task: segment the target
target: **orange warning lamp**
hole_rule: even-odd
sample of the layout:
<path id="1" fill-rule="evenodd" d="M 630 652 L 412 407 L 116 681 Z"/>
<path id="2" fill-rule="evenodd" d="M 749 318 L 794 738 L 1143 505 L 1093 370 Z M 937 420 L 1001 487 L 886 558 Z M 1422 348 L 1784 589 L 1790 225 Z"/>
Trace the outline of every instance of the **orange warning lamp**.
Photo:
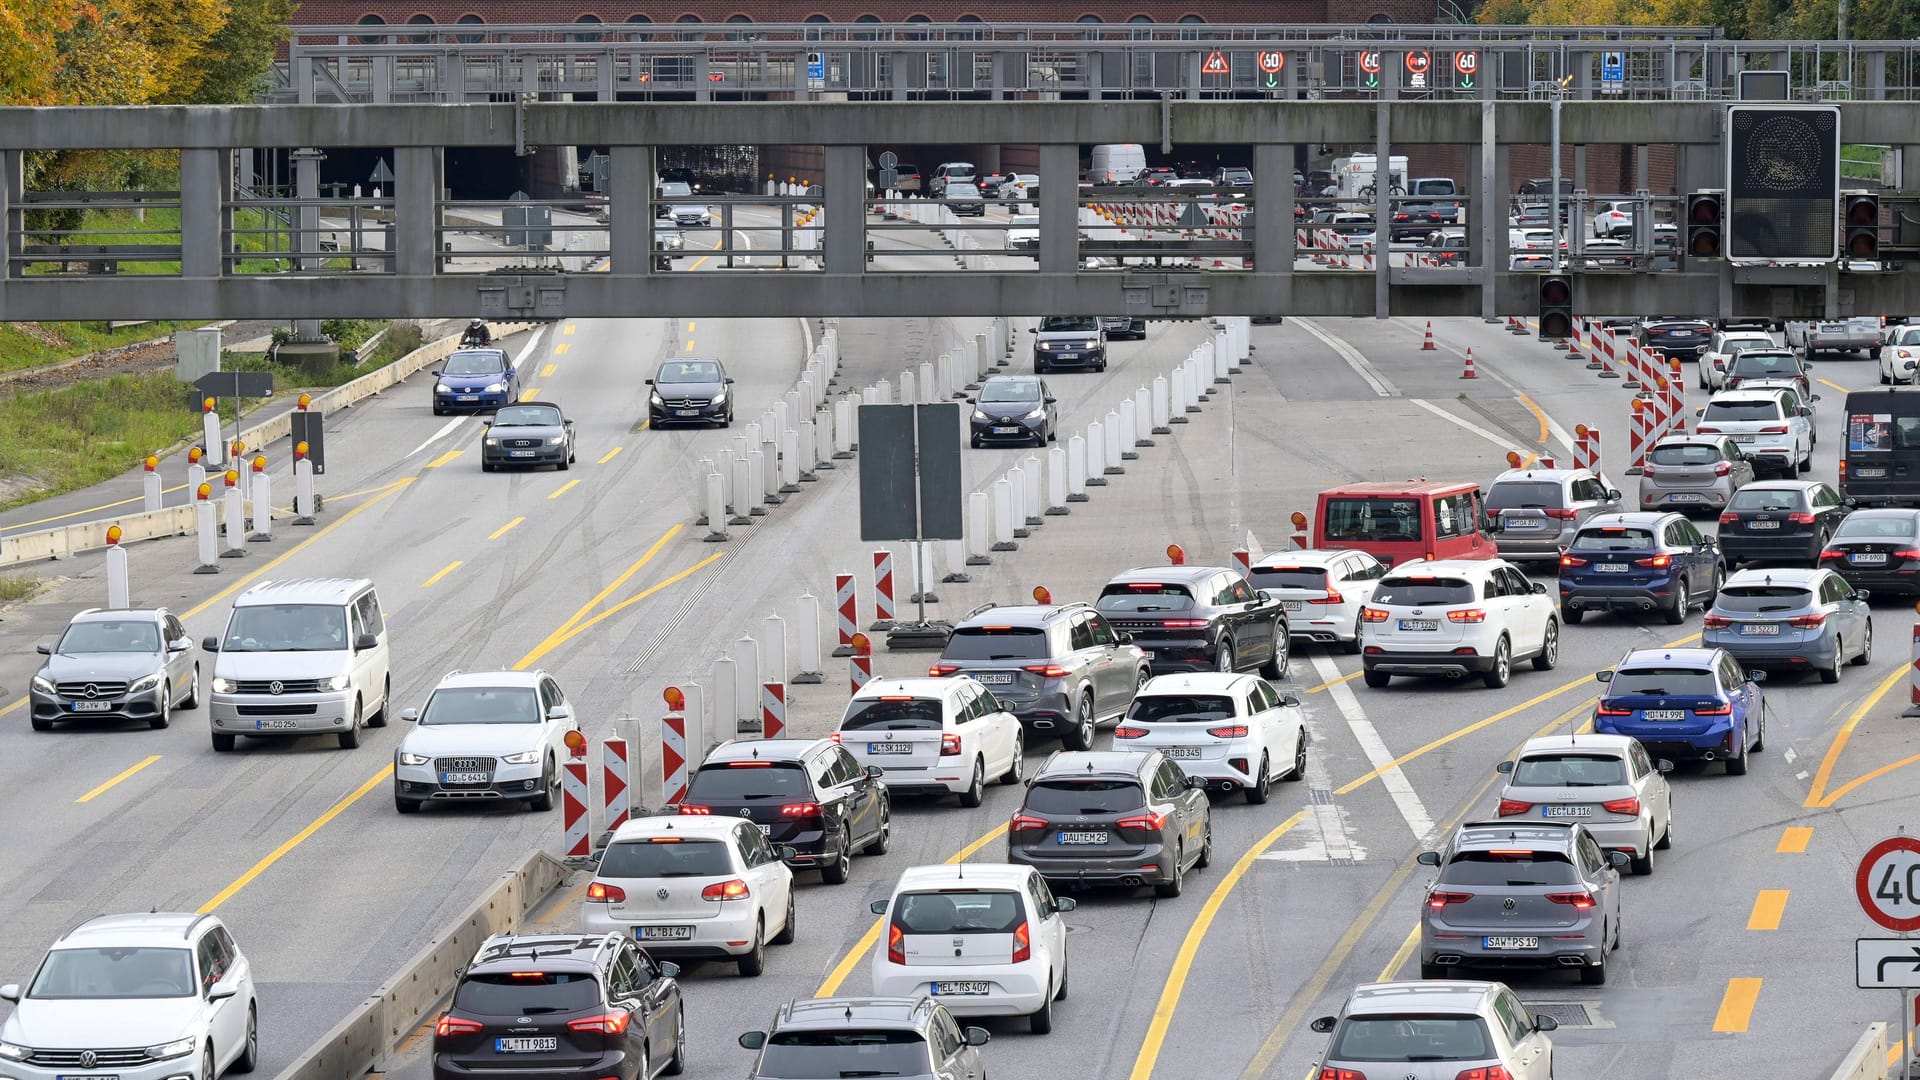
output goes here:
<path id="1" fill-rule="evenodd" d="M 156 471 L 158 466 L 159 460 L 156 456 L 150 455 L 144 459 L 144 470 L 150 473 Z"/>
<path id="2" fill-rule="evenodd" d="M 663 691 L 663 700 L 669 710 L 677 712 L 683 709 L 685 704 L 685 696 L 682 690 L 676 686 L 668 686 Z"/>
<path id="3" fill-rule="evenodd" d="M 1044 605 L 1049 605 L 1053 602 L 1050 591 L 1043 586 L 1035 586 L 1032 591 L 1031 594 L 1036 603 Z"/>
<path id="4" fill-rule="evenodd" d="M 192 446 L 188 452 L 188 458 L 190 463 L 196 464 L 200 462 L 204 456 L 204 452 L 202 448 L 198 446 Z"/>
<path id="5" fill-rule="evenodd" d="M 106 532 L 106 541 L 109 546 L 117 545 L 121 540 L 123 533 L 119 526 L 115 525 L 109 527 Z"/>
<path id="6" fill-rule="evenodd" d="M 1631 400 L 1631 407 L 1633 411 L 1637 412 L 1641 411 L 1645 408 L 1646 400 L 1637 397 Z"/>
<path id="7" fill-rule="evenodd" d="M 1185 556 L 1184 551 L 1178 544 L 1170 544 L 1166 549 L 1166 555 L 1173 566 L 1185 565 Z"/>
<path id="8" fill-rule="evenodd" d="M 233 469 L 228 469 L 224 474 L 224 480 L 227 487 L 231 488 L 237 486 L 239 479 L 239 474 L 237 470 Z"/>
<path id="9" fill-rule="evenodd" d="M 856 656 L 867 656 L 871 654 L 871 641 L 865 633 L 856 632 L 849 641 Z"/>
<path id="10" fill-rule="evenodd" d="M 578 729 L 568 730 L 563 738 L 563 742 L 574 756 L 585 756 L 586 738 Z"/>
<path id="11" fill-rule="evenodd" d="M 216 407 L 216 399 L 212 397 L 205 397 L 202 404 L 203 413 L 211 413 L 215 411 Z"/>
<path id="12" fill-rule="evenodd" d="M 256 455 L 252 462 L 252 470 L 256 473 L 260 473 L 264 472 L 267 466 L 267 458 L 263 455 Z"/>
<path id="13" fill-rule="evenodd" d="M 1305 530 L 1308 525 L 1308 520 L 1305 514 L 1296 510 L 1291 516 L 1291 522 L 1296 529 Z"/>
<path id="14" fill-rule="evenodd" d="M 309 454 L 309 447 L 307 442 L 302 441 L 296 444 L 294 451 L 296 458 L 300 458 L 304 459 Z"/>
<path id="15" fill-rule="evenodd" d="M 202 482 L 198 487 L 196 493 L 197 500 L 205 501 L 211 499 L 212 490 L 210 484 Z"/>
<path id="16" fill-rule="evenodd" d="M 1505 456 L 1510 468 L 1517 469 L 1522 467 L 1523 460 L 1520 454 L 1516 451 L 1509 450 Z"/>
<path id="17" fill-rule="evenodd" d="M 1588 437 L 1591 433 L 1590 429 L 1583 423 L 1576 424 L 1575 433 L 1577 437 L 1584 438 Z"/>
<path id="18" fill-rule="evenodd" d="M 240 440 L 236 439 L 231 444 L 230 448 L 231 452 L 230 457 L 236 460 L 243 456 L 245 449 L 244 445 Z"/>
<path id="19" fill-rule="evenodd" d="M 297 408 L 302 411 L 309 409 L 312 400 L 310 394 L 302 393 L 297 400 Z"/>

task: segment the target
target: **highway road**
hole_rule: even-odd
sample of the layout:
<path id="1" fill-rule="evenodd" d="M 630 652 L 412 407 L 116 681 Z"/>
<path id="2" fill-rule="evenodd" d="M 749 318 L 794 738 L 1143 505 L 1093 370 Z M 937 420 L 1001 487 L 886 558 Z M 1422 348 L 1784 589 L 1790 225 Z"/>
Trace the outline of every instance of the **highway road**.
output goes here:
<path id="1" fill-rule="evenodd" d="M 734 367 L 744 414 L 755 413 L 793 378 L 812 327 L 795 322 L 569 321 L 508 343 L 541 373 L 533 384 L 578 419 L 582 463 L 572 473 L 480 474 L 476 422 L 431 417 L 422 378 L 339 419 L 322 528 L 288 536 L 213 579 L 190 576 L 191 541 L 161 541 L 132 550 L 136 599 L 181 610 L 196 638 L 220 629 L 229 595 L 248 578 L 361 573 L 379 582 L 393 628 L 398 703 L 417 703 L 446 669 L 544 666 L 559 678 L 597 738 L 623 713 L 654 717 L 662 685 L 704 672 L 714 657 L 804 590 L 829 596 L 834 570 L 863 571 L 854 469 L 838 469 L 728 545 L 700 544 L 684 494 L 694 461 L 724 443 L 723 433 L 636 431 L 651 365 L 669 352 L 716 353 Z M 1048 1037 L 999 1021 L 985 1056 L 993 1075 L 1302 1077 L 1322 1040 L 1305 1029 L 1356 983 L 1417 972 L 1408 955 L 1425 870 L 1412 858 L 1439 829 L 1491 813 L 1493 766 L 1534 733 L 1574 730 L 1591 712 L 1597 671 L 1631 648 L 1691 642 L 1699 615 L 1679 626 L 1604 618 L 1566 629 L 1558 671 L 1520 671 L 1506 689 L 1399 681 L 1384 691 L 1359 685 L 1357 659 L 1303 647 L 1291 667 L 1314 733 L 1308 779 L 1259 808 L 1229 799 L 1215 805 L 1215 860 L 1177 900 L 1093 892 L 1070 918 L 1074 990 Z M 386 794 L 397 723 L 348 753 L 314 740 L 214 757 L 197 714 L 179 714 L 172 729 L 29 732 L 16 705 L 0 723 L 0 787 L 19 821 L 0 842 L 0 886 L 8 897 L 0 976 L 26 975 L 49 939 L 91 912 L 152 907 L 214 910 L 231 923 L 262 979 L 264 1069 L 277 1070 L 355 1004 L 479 890 L 533 847 L 559 848 L 559 815 L 457 808 L 400 819 Z M 1676 840 L 1653 876 L 1626 881 L 1626 939 L 1607 987 L 1583 987 L 1566 975 L 1512 977 L 1524 1001 L 1555 1008 L 1557 1076 L 1824 1076 L 1868 1020 L 1893 1017 L 1893 995 L 1853 991 L 1846 975 L 1851 937 L 1875 935 L 1850 898 L 1852 859 L 1903 822 L 1916 752 L 1902 709 L 1911 609 L 1890 602 L 1875 607 L 1880 652 L 1837 684 L 1774 682 L 1766 752 L 1743 779 L 1709 768 L 1676 774 Z M 1091 597 L 1115 570 L 1158 562 L 1167 542 L 1220 562 L 1250 528 L 1268 548 L 1284 545 L 1287 515 L 1344 480 L 1493 476 L 1509 449 L 1568 457 L 1563 435 L 1581 421 L 1605 430 L 1607 471 L 1624 490 L 1626 392 L 1540 343 L 1470 320 L 1435 324 L 1441 351 L 1420 353 L 1420 322 L 1292 318 L 1254 331 L 1254 365 L 1121 476 L 961 585 L 940 585 L 942 614 L 1047 585 L 1058 598 Z M 860 861 L 843 889 L 801 880 L 799 942 L 776 950 L 758 981 L 706 964 L 685 973 L 693 1078 L 739 1075 L 751 1059 L 732 1040 L 788 997 L 867 990 L 868 909 L 907 865 L 1000 856 L 1017 789 L 993 788 L 983 808 L 902 798 L 889 855 Z M 1166 322 L 1143 343 L 1119 343 L 1107 374 L 1054 376 L 1065 429 L 1084 426 L 1140 381 L 1186 355 L 1202 327 Z M 41 641 L 102 592 L 94 559 L 47 568 L 73 576 L 0 619 L 0 685 L 24 687 Z M 847 385 L 895 375 L 929 329 L 906 321 L 843 325 Z M 1823 361 L 1816 477 L 1833 478 L 1843 389 L 1875 382 L 1871 362 Z M 839 665 L 823 687 L 795 688 L 795 729 L 824 734 L 845 698 Z M 877 674 L 920 671 L 927 654 L 881 654 Z M 1023 454 L 980 450 L 976 483 Z M 1481 376 L 1461 381 L 1459 354 L 1471 345 Z M 417 1054 L 393 1071 L 424 1077 Z"/>

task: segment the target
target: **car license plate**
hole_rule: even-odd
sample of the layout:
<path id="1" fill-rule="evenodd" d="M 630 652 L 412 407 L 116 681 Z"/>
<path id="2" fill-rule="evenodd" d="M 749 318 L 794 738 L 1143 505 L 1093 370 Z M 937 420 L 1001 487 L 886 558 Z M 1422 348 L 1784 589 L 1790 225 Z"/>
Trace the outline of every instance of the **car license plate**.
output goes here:
<path id="1" fill-rule="evenodd" d="M 937 996 L 968 995 L 987 995 L 990 991 L 990 983 L 983 981 L 957 981 L 937 982 L 932 984 L 933 994 Z"/>
<path id="2" fill-rule="evenodd" d="M 1778 530 L 1780 527 L 1780 522 L 1776 521 L 1764 521 L 1757 520 L 1748 522 L 1748 526 L 1749 530 Z"/>
<path id="3" fill-rule="evenodd" d="M 1199 747 L 1169 747 L 1164 750 L 1171 759 L 1197 759 L 1201 757 L 1201 751 Z"/>
<path id="4" fill-rule="evenodd" d="M 1863 478 L 1884 478 L 1887 474 L 1887 469 L 1883 467 L 1858 467 L 1852 470 L 1853 474 Z"/>
<path id="5" fill-rule="evenodd" d="M 1704 501 L 1704 495 L 1696 493 L 1673 493 L 1668 495 L 1668 501 L 1673 502 L 1700 502 Z"/>
<path id="6" fill-rule="evenodd" d="M 763 836 L 769 836 L 771 829 L 770 825 L 766 824 L 758 824 L 757 827 Z"/>
<path id="7" fill-rule="evenodd" d="M 1063 831 L 1058 834 L 1058 842 L 1063 845 L 1103 845 L 1109 842 L 1108 832 L 1102 831 Z"/>
<path id="8" fill-rule="evenodd" d="M 869 742 L 867 746 L 868 753 L 875 755 L 894 755 L 911 754 L 913 747 L 910 743 L 890 742 L 877 743 Z"/>
<path id="9" fill-rule="evenodd" d="M 1771 623 L 1747 623 L 1741 625 L 1740 630 L 1741 635 L 1768 636 L 1777 636 L 1780 632 L 1779 624 Z"/>
<path id="10" fill-rule="evenodd" d="M 1510 530 L 1521 529 L 1536 529 L 1541 527 L 1544 523 L 1542 519 L 1534 518 L 1505 518 L 1505 528 Z"/>
<path id="11" fill-rule="evenodd" d="M 1888 560 L 1888 556 L 1884 553 L 1854 553 L 1850 555 L 1850 562 L 1857 564 L 1885 564 Z"/>
<path id="12" fill-rule="evenodd" d="M 1017 426 L 994 426 L 993 431 L 997 434 L 1016 434 L 1020 432 L 1021 428 Z"/>
<path id="13" fill-rule="evenodd" d="M 1011 672 L 983 672 L 975 675 L 976 680 L 985 685 L 1011 685 L 1015 679 Z"/>
<path id="14" fill-rule="evenodd" d="M 441 782 L 445 785 L 466 785 L 487 783 L 491 778 L 489 772 L 479 771 L 443 772 Z"/>
<path id="15" fill-rule="evenodd" d="M 290 719 L 269 719 L 256 721 L 256 730 L 270 731 L 277 730 L 295 730 L 296 722 Z"/>
<path id="16" fill-rule="evenodd" d="M 470 395 L 459 395 L 456 400 L 463 402 L 474 402 L 478 400 L 478 396 L 469 394 Z"/>
<path id="17" fill-rule="evenodd" d="M 64 1074 L 56 1076 L 56 1080 L 120 1080 L 119 1074 Z"/>
<path id="18" fill-rule="evenodd" d="M 1684 720 L 1687 714 L 1685 710 L 1665 709 L 1651 709 L 1642 711 L 1644 718 L 1648 720 L 1673 721 Z"/>
<path id="19" fill-rule="evenodd" d="M 516 1038 L 496 1038 L 496 1052 L 509 1053 L 551 1052 L 557 1050 L 557 1037 L 520 1037 Z"/>
<path id="20" fill-rule="evenodd" d="M 511 457 L 516 458 L 530 458 L 536 455 L 534 450 L 514 450 L 509 452 Z"/>
<path id="21" fill-rule="evenodd" d="M 1491 950 L 1502 951 L 1538 949 L 1538 938 L 1533 936 L 1503 936 L 1487 936 L 1483 938 L 1484 948 Z"/>
<path id="22" fill-rule="evenodd" d="M 1304 601 L 1296 600 L 1287 600 L 1282 602 L 1284 610 L 1291 612 L 1301 611 L 1304 610 Z"/>
<path id="23" fill-rule="evenodd" d="M 1438 620 L 1412 619 L 1402 619 L 1397 622 L 1400 631 L 1438 631 Z"/>
<path id="24" fill-rule="evenodd" d="M 1586 818 L 1591 816 L 1593 808 L 1589 805 L 1548 805 L 1543 808 L 1543 817 L 1550 819 Z"/>
<path id="25" fill-rule="evenodd" d="M 1629 565 L 1624 563 L 1597 563 L 1593 566 L 1596 572 L 1605 573 L 1627 573 L 1630 569 Z"/>
<path id="26" fill-rule="evenodd" d="M 72 703 L 72 712 L 107 712 L 111 710 L 113 703 L 105 701 L 77 701 Z"/>
<path id="27" fill-rule="evenodd" d="M 674 411 L 675 415 L 681 417 L 695 417 L 699 415 L 699 410 L 695 409 L 678 409 Z"/>
<path id="28" fill-rule="evenodd" d="M 1078 351 L 1060 351 L 1055 354 L 1056 358 L 1063 359 L 1077 359 L 1079 355 Z"/>
<path id="29" fill-rule="evenodd" d="M 693 928 L 688 925 L 673 925 L 669 926 L 643 926 L 635 927 L 636 938 L 645 941 L 679 941 L 690 940 L 693 935 Z"/>
<path id="30" fill-rule="evenodd" d="M 1736 443 L 1749 444 L 1756 442 L 1756 436 L 1749 434 L 1737 434 L 1732 437 Z"/>

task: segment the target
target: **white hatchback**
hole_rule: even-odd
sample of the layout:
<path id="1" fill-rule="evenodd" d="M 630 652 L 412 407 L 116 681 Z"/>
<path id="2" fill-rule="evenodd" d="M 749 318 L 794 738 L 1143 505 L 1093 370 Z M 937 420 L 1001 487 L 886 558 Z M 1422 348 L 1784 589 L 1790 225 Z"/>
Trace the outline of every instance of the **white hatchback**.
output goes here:
<path id="1" fill-rule="evenodd" d="M 793 876 L 778 847 L 770 844 L 753 822 L 737 817 L 678 816 L 633 818 L 616 830 L 602 855 L 583 904 L 582 931 L 589 934 L 626 933 L 653 955 L 733 961 L 743 976 L 759 976 L 764 969 L 766 943 L 789 944 L 795 939 Z"/>
<path id="2" fill-rule="evenodd" d="M 1348 654 L 1360 651 L 1359 612 L 1370 600 L 1386 568 L 1370 554 L 1358 551 L 1306 549 L 1271 553 L 1252 564 L 1248 576 L 1251 585 L 1284 603 L 1290 636 L 1328 643 L 1338 643 Z"/>
<path id="3" fill-rule="evenodd" d="M 1555 735 L 1528 740 L 1515 759 L 1500 762 L 1495 769 L 1507 778 L 1496 808 L 1499 817 L 1579 821 L 1603 850 L 1626 852 L 1634 874 L 1652 874 L 1653 850 L 1670 846 L 1672 806 L 1666 774 L 1674 768 L 1671 761 L 1652 759 L 1637 738 L 1624 735 L 1586 733 L 1572 736 Z"/>
<path id="4" fill-rule="evenodd" d="M 1364 681 L 1370 687 L 1385 688 L 1393 675 L 1438 675 L 1454 678 L 1477 673 L 1490 689 L 1507 685 L 1513 662 L 1530 656 L 1536 670 L 1551 670 L 1557 663 L 1559 651 L 1559 620 L 1557 604 L 1543 582 L 1532 582 L 1505 559 L 1414 561 L 1395 568 L 1380 582 L 1371 604 L 1362 611 Z"/>
<path id="5" fill-rule="evenodd" d="M 1067 931 L 1062 915 L 1075 909 L 1075 899 L 1055 898 L 1035 868 L 1005 864 L 970 864 L 911 867 L 901 875 L 890 899 L 872 902 L 871 911 L 886 918 L 884 943 L 877 946 L 871 960 L 872 993 L 877 997 L 931 997 L 957 1016 L 1025 1015 L 1034 1034 L 1052 1031 L 1054 1002 L 1066 999 L 1068 986 Z"/>
<path id="6" fill-rule="evenodd" d="M 1114 731 L 1115 749 L 1160 750 L 1176 762 L 1187 776 L 1205 778 L 1210 788 L 1227 793 L 1244 788 L 1248 803 L 1266 803 L 1273 779 L 1304 780 L 1307 740 L 1299 698 L 1279 692 L 1264 679 L 1247 674 L 1195 673 L 1158 676 L 1140 688 L 1125 718 Z"/>
<path id="7" fill-rule="evenodd" d="M 1744 349 L 1773 349 L 1779 347 L 1770 334 L 1755 330 L 1725 330 L 1715 332 L 1706 350 L 1701 353 L 1697 361 L 1697 381 L 1700 389 L 1719 390 L 1724 388 L 1728 371 L 1737 352 Z"/>
<path id="8" fill-rule="evenodd" d="M 1881 384 L 1914 382 L 1920 371 L 1920 325 L 1889 326 L 1878 351 Z"/>
<path id="9" fill-rule="evenodd" d="M 851 753 L 860 765 L 878 767 L 889 791 L 934 790 L 958 795 L 962 807 L 981 806 L 985 782 L 995 778 L 1010 785 L 1022 778 L 1024 745 L 1021 721 L 1003 708 L 988 690 L 970 677 L 872 680 L 847 704 L 839 730 L 831 737 Z"/>

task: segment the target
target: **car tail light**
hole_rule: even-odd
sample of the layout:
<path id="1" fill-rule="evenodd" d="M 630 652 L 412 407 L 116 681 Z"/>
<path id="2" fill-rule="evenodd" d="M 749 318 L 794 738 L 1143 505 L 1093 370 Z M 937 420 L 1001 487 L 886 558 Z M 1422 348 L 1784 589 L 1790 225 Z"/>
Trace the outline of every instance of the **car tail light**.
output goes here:
<path id="1" fill-rule="evenodd" d="M 1316 605 L 1333 605 L 1343 603 L 1344 599 L 1341 593 L 1334 589 L 1329 588 L 1323 598 L 1310 598 L 1305 602 Z"/>
<path id="2" fill-rule="evenodd" d="M 889 924 L 887 955 L 889 963 L 904 965 L 906 961 L 904 946 L 904 932 L 899 926 Z"/>
<path id="3" fill-rule="evenodd" d="M 1596 708 L 1596 714 L 1602 716 L 1628 716 L 1633 714 L 1633 709 L 1610 706 L 1603 700 Z"/>
<path id="4" fill-rule="evenodd" d="M 1497 1065 L 1493 1066 L 1477 1067 L 1459 1071 L 1454 1080 L 1513 1080 L 1511 1073 L 1504 1066 Z"/>
<path id="5" fill-rule="evenodd" d="M 958 756 L 962 752 L 960 735 L 956 733 L 943 733 L 941 739 L 940 756 Z"/>
<path id="6" fill-rule="evenodd" d="M 816 801 L 803 802 L 783 805 L 780 810 L 782 817 L 797 818 L 818 817 L 822 815 L 821 807 Z"/>
<path id="7" fill-rule="evenodd" d="M 1387 610 L 1371 607 L 1364 607 L 1361 613 L 1362 622 L 1373 623 L 1382 623 L 1387 620 L 1388 614 Z"/>
<path id="8" fill-rule="evenodd" d="M 1824 548 L 1818 557 L 1821 561 L 1842 559 L 1846 556 L 1845 552 L 1841 550 L 1830 548 Z"/>
<path id="9" fill-rule="evenodd" d="M 1589 560 L 1567 554 L 1562 554 L 1560 561 L 1560 565 L 1564 567 L 1577 567 L 1589 565 Z"/>
<path id="10" fill-rule="evenodd" d="M 1128 726 L 1120 726 L 1113 730 L 1113 737 L 1117 739 L 1131 739 L 1143 737 L 1150 733 L 1147 729 Z"/>
<path id="11" fill-rule="evenodd" d="M 952 675 L 960 670 L 960 665 L 936 664 L 930 666 L 928 671 L 929 677 L 944 677 Z"/>
<path id="12" fill-rule="evenodd" d="M 448 1014 L 440 1017 L 435 1028 L 436 1035 L 440 1037 L 474 1034 L 484 1030 L 481 1022 Z"/>
<path id="13" fill-rule="evenodd" d="M 1789 430 L 1788 426 L 1784 425 L 1774 425 L 1759 429 L 1759 434 L 1786 434 Z"/>
<path id="14" fill-rule="evenodd" d="M 1013 935 L 1014 945 L 1011 962 L 1016 963 L 1030 960 L 1032 955 L 1029 924 L 1023 920 L 1016 928 Z"/>
<path id="15" fill-rule="evenodd" d="M 1723 526 L 1727 525 L 1736 524 L 1739 520 L 1739 515 L 1731 511 L 1724 511 L 1719 518 L 1719 524 Z"/>
<path id="16" fill-rule="evenodd" d="M 1248 733 L 1248 727 L 1244 725 L 1230 725 L 1228 726 L 1214 727 L 1206 729 L 1207 733 L 1218 738 L 1245 738 Z"/>
<path id="17" fill-rule="evenodd" d="M 1366 1076 L 1359 1070 L 1331 1067 L 1322 1067 L 1317 1074 L 1316 1080 L 1367 1080 Z"/>
<path id="18" fill-rule="evenodd" d="M 1638 816 L 1641 809 L 1641 803 L 1638 796 L 1602 802 L 1602 807 L 1607 813 L 1631 816 Z"/>
<path id="19" fill-rule="evenodd" d="M 1732 473 L 1732 466 L 1730 462 L 1723 461 L 1715 464 L 1714 469 L 1714 474 L 1721 477 L 1728 476 Z"/>
<path id="20" fill-rule="evenodd" d="M 1571 520 L 1576 517 L 1577 511 L 1572 508 L 1560 508 L 1556 509 L 1547 509 L 1543 511 L 1546 516 L 1553 519 L 1562 520 Z"/>
<path id="21" fill-rule="evenodd" d="M 751 898 L 751 892 L 747 883 L 742 879 L 732 879 L 722 882 L 712 883 L 703 888 L 701 895 L 703 900 L 720 901 Z"/>
<path id="22" fill-rule="evenodd" d="M 1717 434 L 1721 433 L 1720 429 L 1716 426 L 1702 424 L 1696 427 L 1696 434 Z"/>
<path id="23" fill-rule="evenodd" d="M 1047 823 L 1041 818 L 1017 813 L 1011 820 L 1009 828 L 1011 832 L 1036 831 L 1045 828 Z"/>
<path id="24" fill-rule="evenodd" d="M 1643 478 L 1649 478 L 1657 476 L 1655 466 L 1650 463 L 1643 466 L 1643 470 L 1642 474 Z"/>
<path id="25" fill-rule="evenodd" d="M 837 731 L 831 733 L 828 737 L 833 742 L 837 744 L 842 742 L 842 733 Z"/>
<path id="26" fill-rule="evenodd" d="M 1903 549 L 1892 552 L 1890 557 L 1895 559 L 1914 560 L 1920 560 L 1920 548 L 1912 548 L 1908 549 Z"/>
<path id="27" fill-rule="evenodd" d="M 587 902 L 599 902 L 626 901 L 626 895 L 623 888 L 596 881 L 589 884 L 586 896 Z"/>
<path id="28" fill-rule="evenodd" d="M 1586 892 L 1573 892 L 1569 893 L 1548 893 L 1545 898 L 1552 902 L 1571 906 L 1580 911 L 1591 910 L 1595 905 L 1593 896 Z"/>
<path id="29" fill-rule="evenodd" d="M 1040 675 L 1047 678 L 1065 678 L 1069 673 L 1067 669 L 1059 665 L 1048 664 L 1046 665 L 1029 665 L 1022 668 L 1023 671 Z M 1204 622 L 1199 622 L 1195 625 L 1205 625 Z"/>
<path id="30" fill-rule="evenodd" d="M 1481 609 L 1461 609 L 1447 612 L 1447 618 L 1450 622 L 1459 623 L 1483 623 L 1486 618 L 1486 612 Z"/>
<path id="31" fill-rule="evenodd" d="M 1796 524 L 1813 524 L 1815 520 L 1815 516 L 1810 512 L 1794 512 L 1789 514 L 1788 518 L 1789 522 Z"/>
<path id="32" fill-rule="evenodd" d="M 1430 909 L 1437 910 L 1442 910 L 1451 904 L 1464 903 L 1472 899 L 1474 894 L 1444 891 L 1436 891 L 1429 894 L 1427 902 Z"/>
<path id="33" fill-rule="evenodd" d="M 1121 818 L 1115 822 L 1116 827 L 1137 829 L 1147 831 L 1158 831 L 1163 828 L 1167 820 L 1166 814 L 1155 812 L 1144 813 Z"/>
<path id="34" fill-rule="evenodd" d="M 1788 619 L 1790 625 L 1797 628 L 1809 628 L 1823 626 L 1827 616 L 1823 611 L 1810 614 L 1795 616 Z"/>
<path id="35" fill-rule="evenodd" d="M 1203 628 L 1208 625 L 1207 621 L 1202 619 L 1167 619 L 1162 621 L 1162 627 L 1169 629 L 1194 629 Z"/>
<path id="36" fill-rule="evenodd" d="M 580 1018 L 568 1022 L 569 1031 L 610 1035 L 620 1035 L 624 1034 L 632 1018 L 630 1013 L 618 1010 L 594 1016 Z"/>
<path id="37" fill-rule="evenodd" d="M 684 816 L 704 816 L 711 815 L 711 809 L 705 805 L 687 804 L 681 804 L 678 808 L 677 813 Z"/>
<path id="38" fill-rule="evenodd" d="M 1501 798 L 1498 805 L 1498 816 L 1504 817 L 1522 815 L 1531 810 L 1532 804 L 1521 801 Z"/>
<path id="39" fill-rule="evenodd" d="M 1671 564 L 1671 557 L 1666 553 L 1634 560 L 1634 565 L 1642 567 L 1655 568 L 1668 568 Z"/>
<path id="40" fill-rule="evenodd" d="M 1693 711 L 1696 715 L 1707 716 L 1718 716 L 1731 715 L 1731 707 L 1730 702 L 1719 702 L 1696 707 Z"/>
<path id="41" fill-rule="evenodd" d="M 1704 616 L 1704 626 L 1708 628 L 1721 629 L 1731 626 L 1733 620 L 1727 616 L 1709 613 Z"/>

